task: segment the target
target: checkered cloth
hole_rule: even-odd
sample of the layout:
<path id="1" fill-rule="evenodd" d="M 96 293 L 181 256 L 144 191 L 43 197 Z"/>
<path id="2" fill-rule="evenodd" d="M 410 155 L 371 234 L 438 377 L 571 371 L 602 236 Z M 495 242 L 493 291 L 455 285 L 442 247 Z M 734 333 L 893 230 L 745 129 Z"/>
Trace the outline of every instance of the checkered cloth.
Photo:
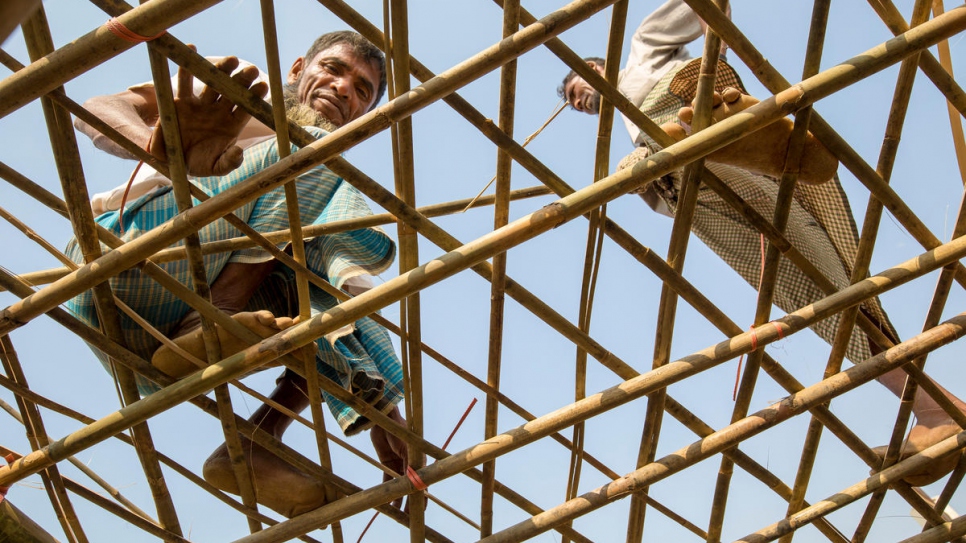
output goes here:
<path id="1" fill-rule="evenodd" d="M 401 367 L 386 331 L 367 317 L 336 334 L 317 340 L 319 351 L 317 365 L 319 372 L 378 407 L 388 410 L 403 399 Z M 382 231 L 376 227 L 317 237 L 305 242 L 307 267 L 339 289 L 350 278 L 364 274 L 375 275 L 387 269 L 395 258 L 395 243 Z M 305 226 L 372 215 L 370 209 L 356 189 L 321 165 L 298 176 L 296 182 L 301 220 Z M 189 306 L 135 268 L 122 273 L 109 281 L 114 293 L 163 334 L 170 334 L 189 310 Z M 122 236 L 119 213 L 114 211 L 98 216 L 96 221 L 126 241 L 132 240 L 169 220 L 178 213 L 173 192 L 168 188 L 133 201 L 124 209 Z M 252 297 L 246 310 L 268 309 L 278 316 L 298 315 L 294 273 L 280 265 Z M 246 149 L 242 166 L 226 176 L 194 179 L 194 183 L 210 195 L 218 194 L 243 181 L 279 160 L 276 141 L 271 139 Z M 266 232 L 289 229 L 284 190 L 280 187 L 238 208 L 234 213 L 257 231 Z M 273 259 L 263 248 L 252 248 L 232 252 L 205 255 L 204 262 L 211 283 L 228 262 L 257 263 Z M 128 348 L 148 360 L 160 343 L 122 313 L 121 322 Z M 326 395 L 327 405 L 348 435 L 369 426 L 369 421 L 337 400 Z M 67 302 L 66 308 L 90 326 L 98 328 L 98 320 L 89 290 Z M 200 229 L 199 235 L 203 243 L 241 236 L 240 232 L 222 218 Z M 310 286 L 312 314 L 323 312 L 337 305 L 338 301 L 315 286 Z M 191 285 L 189 267 L 185 260 L 160 264 L 166 271 L 184 284 Z M 66 253 L 77 263 L 84 261 L 76 240 L 70 240 Z M 160 389 L 156 384 L 139 377 L 138 384 L 142 394 L 150 394 Z M 110 372 L 108 359 L 100 350 L 93 351 Z M 319 138 L 326 132 L 309 128 Z"/>
<path id="2" fill-rule="evenodd" d="M 847 197 L 837 177 L 820 185 L 797 184 L 784 236 L 839 289 L 848 286 L 857 251 L 858 234 Z M 702 187 L 699 193 L 692 231 L 708 246 L 754 287 L 758 286 L 762 266 L 759 232 L 742 216 L 707 187 Z M 706 166 L 761 215 L 770 220 L 774 215 L 778 189 L 777 180 L 726 165 L 708 162 Z M 824 293 L 792 263 L 783 257 L 779 266 L 774 303 L 786 312 L 791 312 L 825 297 Z M 669 92 L 669 86 L 678 70 L 671 70 L 655 86 L 642 103 L 641 110 L 658 125 L 676 121 L 679 109 L 690 104 Z M 654 186 L 673 212 L 676 208 L 681 179 L 680 171 L 656 181 Z M 886 335 L 895 340 L 898 336 L 876 297 L 862 304 L 864 311 Z M 846 356 L 855 363 L 871 356 L 868 337 L 855 328 Z M 815 324 L 811 328 L 829 344 L 833 341 L 839 318 L 835 316 Z M 647 150 L 637 149 L 637 155 L 658 151 L 662 147 L 647 137 Z"/>

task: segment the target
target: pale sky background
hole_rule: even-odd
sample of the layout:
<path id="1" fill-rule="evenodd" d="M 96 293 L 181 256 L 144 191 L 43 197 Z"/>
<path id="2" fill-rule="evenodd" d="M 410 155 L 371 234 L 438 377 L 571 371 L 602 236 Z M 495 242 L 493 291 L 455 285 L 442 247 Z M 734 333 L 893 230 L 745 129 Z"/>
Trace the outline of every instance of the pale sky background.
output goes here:
<path id="1" fill-rule="evenodd" d="M 919 74 L 893 176 L 893 186 L 938 237 L 948 240 L 961 196 L 962 181 L 956 169 L 945 104 L 931 83 Z M 496 147 L 441 102 L 414 114 L 416 190 L 420 206 L 474 196 L 495 173 Z M 96 419 L 119 408 L 112 383 L 86 345 L 44 316 L 11 334 L 33 390 Z M 575 347 L 511 300 L 507 301 L 502 390 L 532 413 L 541 415 L 573 402 Z M 650 367 L 660 282 L 609 241 L 604 249 L 591 336 L 642 372 Z M 490 285 L 468 271 L 422 293 L 424 341 L 477 376 L 486 379 Z M 420 1 L 409 6 L 411 53 L 438 74 L 500 40 L 502 11 L 486 1 Z M 509 275 L 576 322 L 587 222 L 579 218 L 509 252 Z M 733 4 L 734 21 L 787 80 L 799 81 L 811 9 L 811 2 L 746 0 Z M 871 165 L 876 163 L 897 72 L 896 66 L 818 103 L 816 109 Z M 210 55 L 232 54 L 265 66 L 258 1 L 227 0 L 170 31 Z M 455 452 L 483 440 L 483 395 L 426 357 L 424 361 L 426 438 L 441 445 L 473 397 L 481 400 L 450 446 Z M 496 477 L 544 509 L 564 500 L 569 453 L 556 443 L 545 440 L 499 459 Z M 571 185 L 580 189 L 592 181 L 596 118 L 567 111 L 527 148 Z M 61 193 L 39 103 L 34 102 L 0 120 L 0 160 L 57 194 Z M 218 421 L 189 406 L 173 409 L 150 421 L 157 448 L 198 473 L 205 458 L 223 439 Z M 555 89 L 568 69 L 546 49 L 538 48 L 519 59 L 516 136 L 518 142 L 544 122 L 557 104 Z M 169 470 L 166 474 L 186 537 L 199 542 L 232 541 L 248 533 L 244 518 Z M 693 237 L 684 274 L 743 328 L 752 322 L 756 292 Z M 622 475 L 634 469 L 645 405 L 643 399 L 592 420 L 587 427 L 587 451 Z M 855 56 L 892 36 L 864 2 L 836 2 L 832 5 L 823 69 Z M 783 518 L 786 505 L 762 484 L 737 470 L 732 487 L 723 539 L 734 540 Z M 720 455 L 653 486 L 651 495 L 699 526 L 706 528 Z M 308 0 L 279 0 L 276 5 L 282 65 L 286 69 L 318 34 L 348 27 L 320 5 Z M 871 446 L 887 442 L 898 403 L 882 386 L 871 384 L 834 401 L 831 408 Z M 716 429 L 729 423 L 736 365 L 733 361 L 670 388 L 670 394 Z M 132 449 L 112 439 L 77 456 L 144 509 L 153 511 L 144 477 Z M 137 46 L 66 84 L 67 93 L 79 102 L 150 78 L 145 46 Z M 792 484 L 808 419 L 802 416 L 743 444 L 740 448 Z M 869 469 L 826 432 L 807 497 L 813 503 L 866 477 Z M 611 202 L 607 214 L 658 254 L 666 255 L 671 219 L 654 214 L 634 195 Z M 809 330 L 767 348 L 806 385 L 820 380 L 829 347 Z M 919 333 L 937 275 L 932 274 L 883 297 L 883 302 L 902 338 Z M 68 223 L 5 183 L 0 183 L 0 204 L 57 247 L 64 247 L 71 234 Z M 56 46 L 65 44 L 101 25 L 108 16 L 81 0 L 44 1 Z M 56 267 L 56 261 L 6 223 L 0 223 L 1 266 L 18 273 Z M 73 500 L 90 541 L 152 541 L 152 537 L 78 498 Z M 80 147 L 89 190 L 96 193 L 125 181 L 133 164 L 100 153 L 81 136 Z M 722 335 L 682 302 L 679 307 L 672 354 L 680 357 L 723 340 Z M 872 267 L 876 272 L 915 256 L 923 250 L 890 216 L 884 217 Z M 389 136 L 384 131 L 345 153 L 347 159 L 384 185 L 393 188 Z M 576 520 L 577 529 L 595 541 L 624 541 L 628 499 Z M 61 540 L 63 536 L 36 475 L 11 488 L 9 499 Z M 868 541 L 896 541 L 919 531 L 906 503 L 889 494 Z M 606 10 L 560 37 L 582 56 L 603 54 L 611 11 Z M 479 515 L 479 485 L 460 475 L 431 487 L 430 491 L 475 520 Z M 956 343 L 930 356 L 926 371 L 963 398 L 966 392 L 960 371 L 963 347 Z M 492 229 L 492 209 L 484 208 L 436 221 L 466 243 Z M 496 71 L 458 90 L 461 95 L 487 116 L 497 119 L 499 77 Z M 365 489 L 382 480 L 377 471 L 334 447 L 336 473 Z M 698 537 L 649 509 L 644 541 L 697 541 Z M 430 505 L 426 523 L 456 541 L 476 540 L 476 531 L 435 505 Z M 697 437 L 666 417 L 659 457 L 692 443 Z M 24 453 L 29 450 L 21 425 L 0 413 L 0 444 Z M 406 529 L 381 516 L 363 541 L 407 541 Z M 860 225 L 869 194 L 845 169 L 839 171 Z M 761 377 L 751 408 L 756 411 L 786 395 L 768 377 Z M 849 537 L 863 511 L 865 500 L 829 517 Z M 595 393 L 620 381 L 591 359 L 587 390 Z M 508 527 L 528 516 L 498 497 L 494 529 Z M 44 410 L 48 433 L 56 439 L 78 429 L 80 424 Z M 315 459 L 314 435 L 294 426 L 285 441 Z M 630 3 L 626 35 L 661 2 L 648 0 Z M 633 148 L 619 121 L 613 130 L 612 166 Z M 355 541 L 372 514 L 367 511 L 344 520 L 345 541 Z M 515 203 L 511 219 L 523 216 L 554 200 L 548 197 Z M 381 2 L 349 2 L 381 28 Z M 2 46 L 23 63 L 28 58 L 19 31 Z M 530 0 L 523 5 L 539 18 L 564 3 Z M 579 487 L 586 493 L 607 480 L 588 466 Z M 276 373 L 272 370 L 246 380 L 264 393 L 271 390 Z M 766 92 L 732 54 L 747 89 L 761 97 Z M 951 39 L 955 73 L 965 71 L 962 37 Z M 945 311 L 948 317 L 963 310 L 964 296 L 956 286 Z M 513 168 L 514 189 L 539 184 L 525 170 Z M 235 396 L 235 410 L 246 418 L 258 401 Z M 518 427 L 522 419 L 503 409 L 499 429 Z M 441 254 L 439 248 L 422 241 L 421 263 Z M 804 528 L 795 538 L 802 542 L 822 540 L 816 529 Z M 350 443 L 371 453 L 367 435 L 350 439 Z M 62 472 L 93 488 L 94 484 L 65 465 Z M 538 535 L 535 541 L 560 541 L 559 533 Z M 0 292 L 0 306 L 7 307 L 15 298 Z M 312 533 L 320 541 L 331 541 L 330 531 Z M 905 0 L 899 6 L 907 18 L 913 2 Z M 397 305 L 382 312 L 397 322 Z M 966 511 L 961 494 L 951 506 Z M 13 404 L 13 395 L 3 389 L 0 398 Z M 941 484 L 925 489 L 937 496 Z M 689 50 L 700 54 L 700 39 Z M 395 267 L 380 279 L 396 276 Z"/>

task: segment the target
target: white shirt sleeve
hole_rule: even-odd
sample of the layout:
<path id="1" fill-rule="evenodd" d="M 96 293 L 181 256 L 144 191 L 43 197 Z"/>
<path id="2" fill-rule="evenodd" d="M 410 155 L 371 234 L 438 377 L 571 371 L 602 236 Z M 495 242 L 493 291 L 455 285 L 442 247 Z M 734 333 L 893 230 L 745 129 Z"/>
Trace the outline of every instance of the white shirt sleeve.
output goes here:
<path id="1" fill-rule="evenodd" d="M 702 36 L 702 29 L 699 18 L 683 0 L 669 0 L 645 18 L 632 36 L 631 49 L 627 64 L 619 76 L 618 88 L 635 106 L 639 107 L 658 81 L 670 70 L 692 59 L 685 45 Z M 625 125 L 635 145 L 641 144 L 639 128 L 624 117 Z"/>

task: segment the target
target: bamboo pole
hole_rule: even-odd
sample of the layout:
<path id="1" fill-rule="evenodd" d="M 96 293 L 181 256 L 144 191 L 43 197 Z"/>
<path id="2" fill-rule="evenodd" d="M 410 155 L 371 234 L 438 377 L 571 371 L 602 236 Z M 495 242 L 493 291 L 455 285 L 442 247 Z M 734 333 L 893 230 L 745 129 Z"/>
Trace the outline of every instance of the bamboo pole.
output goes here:
<path id="1" fill-rule="evenodd" d="M 966 185 L 966 136 L 963 129 L 962 121 L 955 107 L 947 99 L 947 110 L 949 115 L 951 132 L 961 179 L 964 185 Z M 951 55 L 948 40 L 938 42 L 937 47 L 939 54 L 939 62 L 944 71 L 948 73 L 951 78 L 953 74 Z M 945 11 L 942 0 L 934 0 L 932 5 L 933 13 L 938 16 Z"/>
<path id="2" fill-rule="evenodd" d="M 495 254 L 491 261 L 489 333 L 487 360 L 487 385 L 497 392 L 500 388 L 504 327 L 505 290 L 507 279 L 507 253 Z M 500 80 L 498 126 L 508 137 L 513 137 L 515 116 L 517 61 L 513 59 L 500 68 Z M 496 180 L 493 224 L 494 230 L 506 226 L 509 221 L 509 195 L 511 184 L 511 156 L 503 149 L 498 146 L 496 157 Z M 483 463 L 480 505 L 480 538 L 493 533 L 494 482 L 496 475 L 496 461 Z M 503 39 L 510 37 L 519 27 L 520 0 L 507 0 L 503 5 L 502 34 Z M 489 439 L 498 433 L 499 400 L 487 393 L 484 410 L 484 439 Z M 409 62 L 407 58 L 405 76 L 409 77 Z"/>
<path id="3" fill-rule="evenodd" d="M 0 504 L 0 536 L 4 542 L 15 543 L 59 543 L 56 539 L 47 532 L 38 524 L 13 505 L 9 499 L 5 499 Z"/>

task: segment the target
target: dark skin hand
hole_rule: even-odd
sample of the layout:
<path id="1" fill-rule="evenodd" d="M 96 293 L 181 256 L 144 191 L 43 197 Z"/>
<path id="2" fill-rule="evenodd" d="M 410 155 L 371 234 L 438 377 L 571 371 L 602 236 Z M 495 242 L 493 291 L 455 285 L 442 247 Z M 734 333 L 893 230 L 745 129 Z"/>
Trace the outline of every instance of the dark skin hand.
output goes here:
<path id="1" fill-rule="evenodd" d="M 249 121 L 250 114 L 212 88 L 205 86 L 199 96 L 193 95 L 193 75 L 182 67 L 178 69 L 178 94 L 174 100 L 188 174 L 197 177 L 226 175 L 241 165 L 243 158 L 243 150 L 234 143 L 242 129 Z M 232 79 L 262 99 L 267 93 L 268 85 L 263 82 L 252 84 L 258 76 L 258 69 L 252 65 L 235 74 Z M 159 119 L 148 151 L 160 160 L 168 161 Z M 228 75 L 240 64 L 237 57 L 225 57 L 216 63 L 217 68 Z"/>

